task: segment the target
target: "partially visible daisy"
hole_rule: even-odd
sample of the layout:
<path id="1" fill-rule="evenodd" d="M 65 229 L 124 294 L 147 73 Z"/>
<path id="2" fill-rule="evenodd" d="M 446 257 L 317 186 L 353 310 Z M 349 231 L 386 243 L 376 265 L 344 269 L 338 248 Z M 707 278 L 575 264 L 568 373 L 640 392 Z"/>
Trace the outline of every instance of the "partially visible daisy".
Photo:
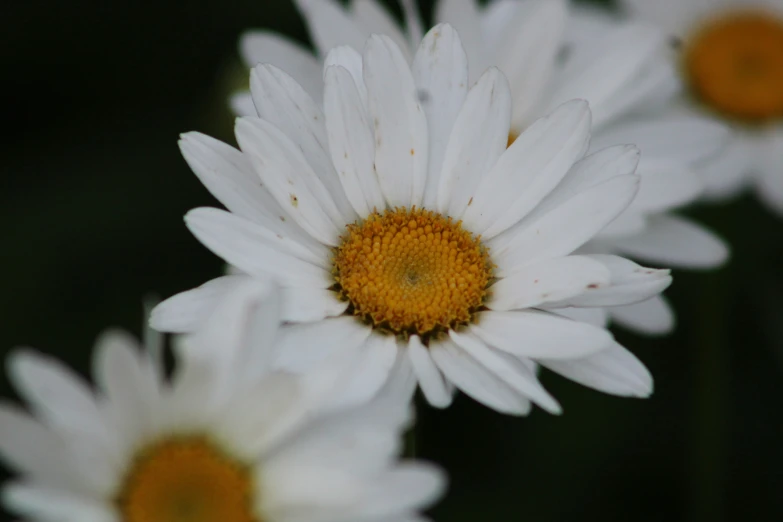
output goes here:
<path id="1" fill-rule="evenodd" d="M 705 167 L 704 176 L 709 188 L 708 196 L 723 197 L 735 194 L 747 185 L 753 186 L 761 199 L 777 212 L 783 214 L 783 88 L 783 0 L 658 0 L 654 2 L 643 0 L 621 0 L 621 4 L 634 19 L 653 22 L 677 39 L 678 49 L 669 56 L 677 74 L 687 88 L 680 107 L 681 112 L 688 115 L 709 114 L 726 122 L 733 130 L 733 136 L 721 155 Z"/>
<path id="2" fill-rule="evenodd" d="M 252 73 L 251 93 L 260 117 L 239 118 L 235 129 L 241 151 L 197 133 L 184 134 L 181 144 L 184 156 L 197 175 L 230 211 L 202 208 L 189 212 L 185 221 L 195 236 L 224 260 L 248 275 L 228 275 L 165 301 L 153 312 L 153 326 L 168 331 L 190 331 L 211 309 L 215 297 L 262 274 L 271 274 L 283 285 L 283 319 L 288 321 L 276 365 L 294 372 L 312 371 L 335 354 L 359 362 L 347 394 L 357 400 L 370 397 L 387 381 L 400 356 L 412 368 L 429 402 L 442 407 L 451 403 L 454 386 L 499 411 L 524 415 L 533 401 L 552 413 L 561 407 L 539 384 L 535 371 L 539 363 L 588 386 L 619 395 L 648 396 L 652 388 L 651 376 L 640 362 L 601 328 L 559 316 L 577 308 L 634 303 L 656 295 L 672 282 L 667 270 L 649 270 L 615 255 L 570 255 L 620 214 L 632 201 L 638 189 L 638 149 L 621 144 L 586 156 L 592 115 L 584 100 L 566 103 L 532 124 L 508 147 L 512 97 L 504 75 L 492 67 L 469 89 L 466 53 L 454 29 L 440 24 L 426 35 L 410 66 L 402 50 L 387 36 L 372 36 L 365 45 L 363 57 L 349 47 L 337 48 L 326 57 L 324 110 L 289 76 L 272 65 L 257 66 Z"/>
<path id="3" fill-rule="evenodd" d="M 194 358 L 182 361 L 170 382 L 161 377 L 147 354 L 125 333 L 112 331 L 102 335 L 96 344 L 93 373 L 96 391 L 57 360 L 28 349 L 14 351 L 8 361 L 9 377 L 31 409 L 29 413 L 8 402 L 0 403 L 0 456 L 20 473 L 20 477 L 4 486 L 2 500 L 7 508 L 31 520 L 67 522 L 291 522 L 336 522 L 421 521 L 416 512 L 434 500 L 442 491 L 443 479 L 439 471 L 423 463 L 394 461 L 400 449 L 400 431 L 407 423 L 408 409 L 400 402 L 383 401 L 364 408 L 323 415 L 312 409 L 309 395 L 293 375 L 269 374 L 251 381 L 236 381 L 200 363 L 195 349 Z M 223 312 L 234 310 L 257 316 L 251 321 L 236 319 L 233 324 L 221 323 L 218 331 L 202 331 L 189 342 L 219 341 L 227 363 L 235 356 L 265 353 L 269 350 L 243 352 L 236 343 L 242 338 L 269 344 L 275 335 L 276 314 L 267 314 L 270 308 L 249 284 L 242 294 L 216 306 Z M 266 332 L 248 331 L 249 325 L 270 327 Z"/>
<path id="4" fill-rule="evenodd" d="M 421 24 L 415 9 L 415 0 L 400 0 L 404 14 L 406 26 L 404 30 L 399 28 L 396 20 L 378 0 L 352 0 L 346 7 L 335 1 L 307 0 L 294 0 L 300 11 L 306 14 L 306 19 L 319 21 L 310 25 L 310 35 L 316 49 L 316 54 L 287 37 L 273 31 L 257 30 L 245 32 L 240 41 L 240 53 L 248 68 L 261 63 L 270 63 L 282 68 L 314 98 L 320 102 L 323 94 L 323 61 L 332 48 L 343 45 L 348 45 L 359 51 L 371 34 L 384 34 L 394 41 L 408 61 L 412 59 L 423 35 Z M 236 113 L 242 115 L 257 115 L 249 91 L 232 96 L 231 105 Z"/>
<path id="5" fill-rule="evenodd" d="M 726 244 L 709 230 L 686 218 L 671 212 L 700 198 L 704 188 L 695 168 L 716 154 L 729 138 L 728 129 L 707 117 L 664 113 L 680 86 L 669 58 L 667 33 L 639 24 L 622 24 L 588 10 L 574 8 L 571 17 L 565 0 L 495 0 L 483 7 L 475 0 L 441 0 L 436 3 L 435 20 L 450 23 L 458 30 L 468 56 L 470 85 L 487 67 L 496 66 L 508 77 L 511 86 L 512 110 L 509 144 L 534 121 L 574 97 L 588 100 L 593 116 L 592 152 L 616 143 L 639 144 L 643 156 L 637 172 L 642 179 L 637 199 L 589 244 L 583 252 L 628 255 L 647 263 L 680 268 L 701 269 L 718 267 L 729 257 Z M 367 34 L 383 31 L 399 44 L 408 60 L 418 26 L 413 1 L 403 2 L 407 32 L 401 31 L 375 0 L 357 0 L 345 9 L 335 0 L 298 0 L 316 48 L 316 57 L 267 32 L 247 32 L 240 46 L 247 63 L 270 62 L 291 73 L 317 101 L 323 96 L 319 64 L 333 47 L 344 44 L 360 51 Z M 609 318 L 633 330 L 654 334 L 667 333 L 674 327 L 674 314 L 662 295 L 641 303 L 592 311 L 589 319 L 604 325 Z M 256 114 L 249 93 L 233 98 L 234 108 L 241 114 Z"/>

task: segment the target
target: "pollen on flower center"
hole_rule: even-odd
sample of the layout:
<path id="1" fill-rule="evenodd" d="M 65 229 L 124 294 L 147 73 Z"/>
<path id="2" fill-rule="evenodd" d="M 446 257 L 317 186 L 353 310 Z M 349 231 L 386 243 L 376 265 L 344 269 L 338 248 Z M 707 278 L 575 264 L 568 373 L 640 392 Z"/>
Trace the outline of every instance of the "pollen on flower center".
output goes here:
<path id="1" fill-rule="evenodd" d="M 351 303 L 350 311 L 373 326 L 403 336 L 418 334 L 426 341 L 435 335 L 470 322 L 473 315 L 483 304 L 492 275 L 492 267 L 487 250 L 481 243 L 480 238 L 461 228 L 461 223 L 428 210 L 400 208 L 370 215 L 363 223 L 349 225 L 335 254 L 334 273 L 337 291 Z"/>
<path id="2" fill-rule="evenodd" d="M 705 24 L 688 40 L 683 57 L 685 72 L 694 93 L 703 103 L 725 116 L 748 122 L 762 122 L 783 116 L 783 20 L 762 11 L 743 11 L 725 14 Z"/>
<path id="3" fill-rule="evenodd" d="M 149 446 L 141 451 L 132 464 L 116 498 L 117 505 L 123 522 L 210 522 L 218 520 L 222 522 L 261 522 L 253 513 L 253 483 L 251 470 L 229 457 L 209 440 L 201 437 L 179 437 L 162 440 Z"/>

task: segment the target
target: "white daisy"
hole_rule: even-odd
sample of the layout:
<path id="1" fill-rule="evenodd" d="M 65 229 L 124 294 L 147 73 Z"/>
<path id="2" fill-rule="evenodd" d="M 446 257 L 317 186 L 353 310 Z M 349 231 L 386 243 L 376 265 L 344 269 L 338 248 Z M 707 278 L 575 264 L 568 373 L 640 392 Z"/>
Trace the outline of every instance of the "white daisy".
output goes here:
<path id="1" fill-rule="evenodd" d="M 324 110 L 289 76 L 271 65 L 260 65 L 252 71 L 252 95 L 260 117 L 239 118 L 235 129 L 241 151 L 195 132 L 182 136 L 181 147 L 185 158 L 205 185 L 230 211 L 199 208 L 186 215 L 187 226 L 210 249 L 247 275 L 228 275 L 163 302 L 153 313 L 153 327 L 169 331 L 189 331 L 210 312 L 215 296 L 258 275 L 270 273 L 283 285 L 283 319 L 289 322 L 276 365 L 295 372 L 311 370 L 336 353 L 359 362 L 345 394 L 357 400 L 372 396 L 387 378 L 398 357 L 412 368 L 426 397 L 436 407 L 450 404 L 453 386 L 501 412 L 525 414 L 532 400 L 553 413 L 561 409 L 535 378 L 538 363 L 586 385 L 618 395 L 648 396 L 652 384 L 649 372 L 604 329 L 558 316 L 579 308 L 633 303 L 657 294 L 671 283 L 668 271 L 646 269 L 617 256 L 570 255 L 622 212 L 636 195 L 638 151 L 632 146 L 613 146 L 585 157 L 590 136 L 590 112 L 585 101 L 570 101 L 528 127 L 507 149 L 512 97 L 505 76 L 492 67 L 468 90 L 467 56 L 454 29 L 444 24 L 428 32 L 409 67 L 403 51 L 388 37 L 374 36 L 367 41 L 363 57 L 349 47 L 336 48 L 326 59 Z"/>
<path id="2" fill-rule="evenodd" d="M 623 0 L 619 3 L 635 18 L 653 22 L 678 39 L 678 50 L 669 57 L 687 90 L 681 101 L 681 112 L 689 115 L 705 113 L 721 119 L 733 127 L 733 135 L 722 154 L 705 166 L 704 176 L 709 188 L 708 195 L 718 198 L 735 194 L 748 185 L 754 187 L 759 197 L 778 213 L 783 213 L 783 54 L 783 0 L 660 0 L 653 2 L 638 0 Z"/>
<path id="3" fill-rule="evenodd" d="M 728 257 L 728 247 L 709 230 L 671 211 L 697 200 L 704 188 L 695 167 L 716 154 L 729 138 L 727 129 L 713 120 L 696 115 L 660 114 L 679 89 L 676 73 L 667 58 L 668 48 L 666 33 L 644 26 L 608 22 L 590 10 L 576 9 L 570 18 L 565 0 L 495 0 L 481 8 L 476 0 L 441 0 L 436 3 L 435 20 L 450 23 L 459 31 L 470 63 L 469 85 L 489 66 L 496 66 L 507 75 L 511 86 L 512 114 L 509 143 L 535 120 L 571 98 L 586 98 L 593 112 L 593 134 L 590 152 L 617 143 L 635 143 L 642 149 L 642 160 L 637 171 L 642 180 L 638 198 L 585 248 L 583 252 L 628 255 L 657 265 L 699 269 L 720 266 Z M 419 29 L 412 1 L 402 2 L 409 30 L 404 34 L 376 0 L 356 0 L 346 9 L 333 0 L 298 0 L 298 4 L 308 24 L 316 50 L 316 56 L 269 32 L 250 32 L 243 37 L 241 47 L 246 63 L 272 62 L 292 74 L 316 100 L 323 98 L 319 62 L 336 45 L 346 45 L 358 50 L 371 32 L 384 32 L 400 45 L 407 59 Z M 592 311 L 590 318 L 604 325 L 608 317 L 629 328 L 646 333 L 666 333 L 674 327 L 674 313 L 661 295 L 639 304 Z M 235 96 L 232 102 L 239 114 L 256 114 L 249 94 Z M 655 111 L 638 114 L 643 107 Z"/>
<path id="4" fill-rule="evenodd" d="M 0 456 L 20 472 L 20 476 L 2 489 L 5 507 L 29 519 L 45 522 L 293 522 L 346 522 L 422 521 L 415 512 L 430 503 L 443 489 L 441 472 L 423 463 L 394 461 L 400 447 L 400 430 L 407 424 L 408 411 L 400 401 L 382 401 L 360 409 L 320 416 L 312 411 L 309 394 L 296 378 L 283 374 L 267 375 L 246 386 L 191 359 L 179 366 L 171 382 L 160 377 L 149 357 L 127 333 L 107 332 L 96 342 L 93 374 L 97 392 L 57 360 L 30 350 L 18 350 L 9 357 L 9 377 L 32 410 L 30 414 L 7 402 L 0 403 Z M 236 356 L 267 352 L 241 350 L 236 341 L 250 337 L 263 344 L 275 335 L 276 316 L 265 311 L 274 311 L 249 284 L 244 291 L 217 305 L 219 314 L 190 342 L 221 341 L 221 348 Z M 254 321 L 217 322 L 232 308 L 258 315 Z M 265 337 L 246 329 L 251 325 L 268 327 Z"/>

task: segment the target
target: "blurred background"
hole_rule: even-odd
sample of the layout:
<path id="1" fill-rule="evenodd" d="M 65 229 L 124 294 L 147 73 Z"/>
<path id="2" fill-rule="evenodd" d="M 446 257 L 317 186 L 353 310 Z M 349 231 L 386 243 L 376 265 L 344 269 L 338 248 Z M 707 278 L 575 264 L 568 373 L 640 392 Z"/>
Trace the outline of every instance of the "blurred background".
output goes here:
<path id="1" fill-rule="evenodd" d="M 246 82 L 246 72 L 238 59 L 237 38 L 244 29 L 269 27 L 307 43 L 303 22 L 289 0 L 193 0 L 186 2 L 36 1 L 5 3 L 0 18 L 3 92 L 0 211 L 0 317 L 0 357 L 21 344 L 60 356 L 83 375 L 89 367 L 91 346 L 99 331 L 110 325 L 141 333 L 143 297 L 154 295 L 164 298 L 199 284 L 221 272 L 221 262 L 188 234 L 181 217 L 192 206 L 217 205 L 184 163 L 176 146 L 179 133 L 196 129 L 234 144 L 227 95 Z M 665 338 L 643 338 L 618 330 L 616 336 L 648 365 L 657 380 L 654 397 L 644 401 L 609 397 L 545 373 L 543 381 L 565 407 L 560 418 L 537 411 L 525 419 L 504 417 L 461 396 L 447 412 L 421 408 L 417 454 L 446 466 L 452 479 L 448 495 L 431 513 L 437 522 L 664 521 L 770 521 L 783 519 L 783 223 L 748 196 L 727 204 L 694 209 L 690 212 L 722 234 L 733 246 L 733 259 L 723 270 L 705 273 L 675 273 L 675 284 L 667 293 L 678 311 L 677 333 Z M 0 394 L 16 400 L 3 374 Z M 423 13 L 430 13 L 432 1 L 421 1 Z"/>

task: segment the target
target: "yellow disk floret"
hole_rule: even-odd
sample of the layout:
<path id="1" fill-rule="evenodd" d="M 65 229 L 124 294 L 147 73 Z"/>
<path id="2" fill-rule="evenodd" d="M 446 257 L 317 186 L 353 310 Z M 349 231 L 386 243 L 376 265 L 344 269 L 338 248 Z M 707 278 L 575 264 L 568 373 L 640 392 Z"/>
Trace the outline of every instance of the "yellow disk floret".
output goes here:
<path id="1" fill-rule="evenodd" d="M 762 11 L 744 11 L 725 14 L 705 24 L 688 39 L 683 57 L 684 69 L 694 95 L 710 108 L 727 117 L 752 123 L 761 122 L 783 117 L 783 20 Z"/>
<path id="2" fill-rule="evenodd" d="M 352 312 L 377 328 L 389 330 L 398 335 L 420 335 L 426 340 L 432 336 L 471 321 L 472 316 L 483 304 L 492 275 L 492 268 L 487 249 L 482 246 L 480 238 L 461 228 L 461 223 L 428 210 L 400 208 L 370 215 L 363 223 L 349 225 L 334 258 L 334 273 L 338 290 L 344 298 L 350 301 Z"/>
<path id="3" fill-rule="evenodd" d="M 179 437 L 160 441 L 142 450 L 132 464 L 116 500 L 122 522 L 261 522 L 253 513 L 253 482 L 251 470 L 229 457 L 207 439 L 199 437 Z"/>

